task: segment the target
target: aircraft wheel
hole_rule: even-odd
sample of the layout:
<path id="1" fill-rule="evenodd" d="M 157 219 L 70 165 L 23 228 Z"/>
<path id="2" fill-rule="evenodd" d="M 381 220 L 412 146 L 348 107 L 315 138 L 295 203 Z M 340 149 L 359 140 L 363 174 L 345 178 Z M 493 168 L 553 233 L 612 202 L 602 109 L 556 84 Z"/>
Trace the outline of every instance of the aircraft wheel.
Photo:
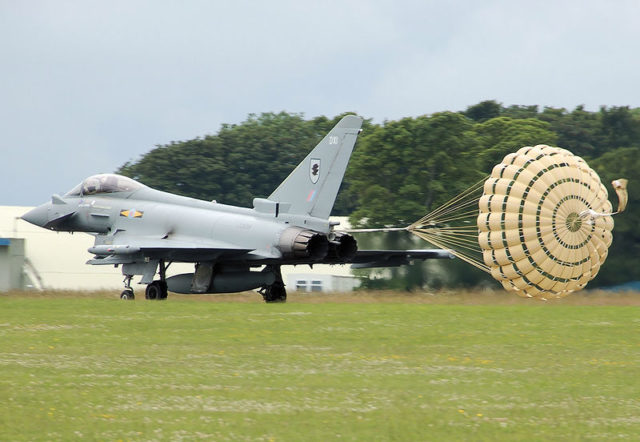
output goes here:
<path id="1" fill-rule="evenodd" d="M 285 287 L 283 282 L 279 281 L 275 281 L 273 284 L 267 287 L 263 294 L 263 297 L 266 303 L 282 303 L 286 302 L 287 295 Z"/>
<path id="2" fill-rule="evenodd" d="M 163 300 L 167 298 L 167 289 L 166 282 L 160 281 L 155 281 L 147 285 L 145 292 L 145 299 L 152 300 Z"/>
<path id="3" fill-rule="evenodd" d="M 122 300 L 134 300 L 135 298 L 135 296 L 132 289 L 126 289 L 121 293 L 120 298 Z"/>
<path id="4" fill-rule="evenodd" d="M 160 294 L 161 291 L 159 286 L 156 281 L 153 282 L 147 285 L 145 292 L 145 299 L 150 300 L 155 300 L 159 298 Z"/>

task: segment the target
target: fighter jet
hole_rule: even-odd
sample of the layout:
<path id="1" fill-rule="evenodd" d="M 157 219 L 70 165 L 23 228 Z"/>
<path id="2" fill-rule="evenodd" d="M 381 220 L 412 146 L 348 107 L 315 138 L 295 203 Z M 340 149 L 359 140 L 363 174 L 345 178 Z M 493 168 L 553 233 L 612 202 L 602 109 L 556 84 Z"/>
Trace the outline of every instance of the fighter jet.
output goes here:
<path id="1" fill-rule="evenodd" d="M 446 250 L 358 250 L 356 240 L 348 232 L 336 230 L 337 225 L 329 217 L 362 124 L 361 117 L 350 115 L 343 118 L 267 198 L 255 198 L 251 209 L 195 199 L 155 190 L 129 178 L 113 174 L 102 174 L 91 176 L 62 196 L 54 194 L 50 201 L 26 213 L 22 218 L 30 223 L 55 231 L 88 233 L 95 236 L 95 245 L 87 250 L 95 256 L 87 264 L 121 267 L 125 286 L 120 298 L 135 299 L 131 281 L 134 275 L 143 275 L 139 284 L 146 284 L 145 299 L 166 299 L 169 291 L 176 293 L 227 293 L 258 289 L 266 302 L 285 302 L 286 291 L 281 272 L 281 265 L 345 264 L 351 263 L 356 267 L 381 267 L 402 265 L 416 259 L 453 258 Z M 194 264 L 194 272 L 167 277 L 167 267 L 177 262 Z"/>

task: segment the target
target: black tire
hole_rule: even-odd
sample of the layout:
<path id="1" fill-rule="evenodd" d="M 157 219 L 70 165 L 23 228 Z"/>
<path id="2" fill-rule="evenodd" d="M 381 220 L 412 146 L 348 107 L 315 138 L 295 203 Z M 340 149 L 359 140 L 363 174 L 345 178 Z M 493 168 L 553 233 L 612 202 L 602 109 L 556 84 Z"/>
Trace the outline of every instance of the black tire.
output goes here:
<path id="1" fill-rule="evenodd" d="M 160 281 L 155 281 L 147 285 L 147 287 L 145 291 L 145 299 L 150 300 L 162 299 L 161 296 L 161 289 L 158 283 Z"/>
<path id="2" fill-rule="evenodd" d="M 120 298 L 122 300 L 134 300 L 135 298 L 135 296 L 132 289 L 126 289 L 121 293 Z"/>
<path id="3" fill-rule="evenodd" d="M 266 287 L 263 297 L 266 303 L 282 303 L 286 302 L 287 296 L 285 286 L 283 282 L 279 281 L 275 281 L 271 286 Z"/>
<path id="4" fill-rule="evenodd" d="M 160 281 L 155 281 L 147 285 L 145 292 L 145 299 L 152 300 L 165 300 L 168 294 L 167 291 L 167 286 L 166 282 Z"/>

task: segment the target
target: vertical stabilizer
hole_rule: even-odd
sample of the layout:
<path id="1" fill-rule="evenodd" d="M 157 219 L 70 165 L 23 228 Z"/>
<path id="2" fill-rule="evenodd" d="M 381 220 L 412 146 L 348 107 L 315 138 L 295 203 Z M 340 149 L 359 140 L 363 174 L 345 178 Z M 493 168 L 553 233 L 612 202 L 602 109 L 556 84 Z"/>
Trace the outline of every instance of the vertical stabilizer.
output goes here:
<path id="1" fill-rule="evenodd" d="M 344 117 L 278 187 L 268 198 L 270 200 L 291 205 L 287 212 L 294 214 L 307 215 L 319 218 L 327 219 L 331 212 L 339 189 L 341 184 L 363 120 L 360 116 L 349 115 Z"/>

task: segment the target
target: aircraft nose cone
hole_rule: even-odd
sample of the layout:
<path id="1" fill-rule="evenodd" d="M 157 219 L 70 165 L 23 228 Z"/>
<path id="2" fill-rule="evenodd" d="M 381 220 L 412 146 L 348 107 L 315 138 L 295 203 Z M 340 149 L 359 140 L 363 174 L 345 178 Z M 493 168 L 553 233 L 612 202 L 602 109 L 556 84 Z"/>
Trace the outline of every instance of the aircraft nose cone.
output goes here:
<path id="1" fill-rule="evenodd" d="M 48 222 L 48 211 L 47 204 L 37 207 L 24 214 L 21 218 L 26 221 L 32 224 L 42 227 Z"/>

